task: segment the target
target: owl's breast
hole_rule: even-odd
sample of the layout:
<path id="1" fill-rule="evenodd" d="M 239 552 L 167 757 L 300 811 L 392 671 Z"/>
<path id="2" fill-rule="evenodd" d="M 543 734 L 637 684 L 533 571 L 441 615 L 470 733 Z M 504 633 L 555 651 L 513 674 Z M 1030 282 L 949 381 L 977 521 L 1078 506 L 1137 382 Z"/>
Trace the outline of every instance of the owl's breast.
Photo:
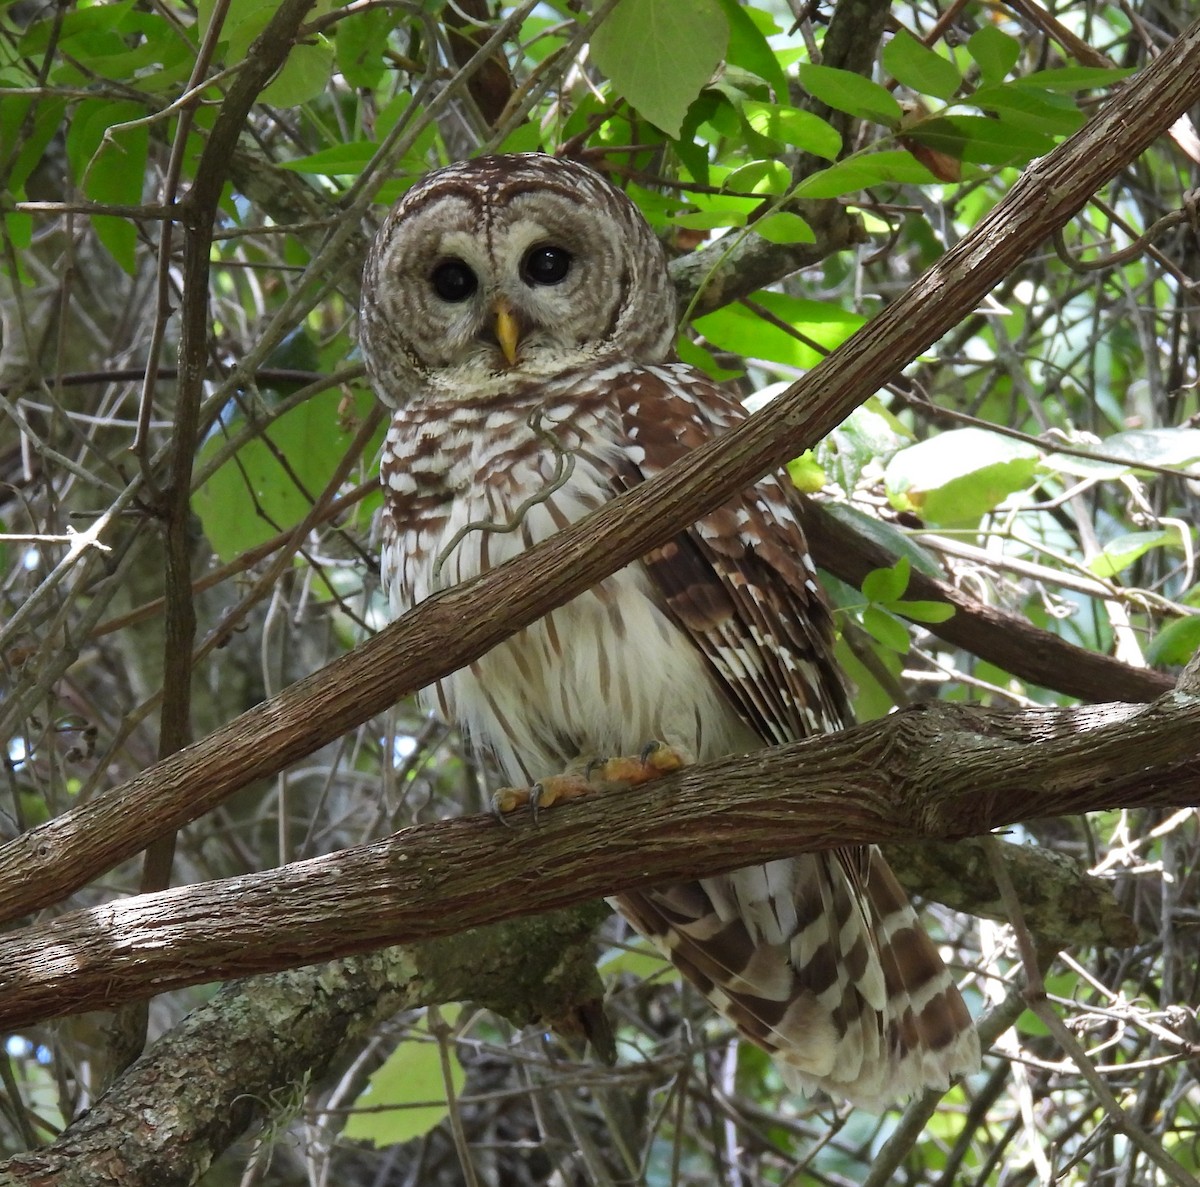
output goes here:
<path id="1" fill-rule="evenodd" d="M 423 699 L 495 757 L 507 781 L 525 783 L 557 771 L 576 758 L 636 752 L 652 738 L 667 741 L 701 757 L 749 747 L 745 728 L 718 691 L 703 656 L 661 603 L 642 564 L 636 561 L 424 692 Z M 447 449 L 436 480 L 414 481 L 411 466 L 398 478 L 395 466 L 385 467 L 384 480 L 396 495 L 408 492 L 404 514 L 393 513 L 383 552 L 383 579 L 397 615 L 436 591 L 473 578 L 555 533 L 615 497 L 619 446 L 609 443 L 603 418 L 574 417 L 569 432 L 503 435 L 495 431 L 442 437 Z"/>

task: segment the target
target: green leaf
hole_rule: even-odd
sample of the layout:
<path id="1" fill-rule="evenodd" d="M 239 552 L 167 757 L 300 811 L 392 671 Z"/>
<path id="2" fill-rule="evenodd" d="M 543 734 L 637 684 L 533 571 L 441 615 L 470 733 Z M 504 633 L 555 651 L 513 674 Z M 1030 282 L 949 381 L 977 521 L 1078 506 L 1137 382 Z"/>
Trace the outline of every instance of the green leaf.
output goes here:
<path id="1" fill-rule="evenodd" d="M 730 35 L 729 23 L 718 0 L 696 0 L 683 6 L 675 0 L 622 0 L 595 32 L 591 45 L 591 58 L 619 93 L 639 112 L 673 138 L 679 136 L 686 111 L 713 74 L 726 51 Z"/>
<path id="2" fill-rule="evenodd" d="M 905 654 L 909 650 L 910 642 L 907 628 L 893 614 L 874 606 L 869 606 L 862 612 L 862 624 L 869 634 L 882 645 L 899 654 Z"/>
<path id="3" fill-rule="evenodd" d="M 297 42 L 292 48 L 283 66 L 259 96 L 259 102 L 280 107 L 294 107 L 318 98 L 327 92 L 334 65 L 334 50 L 326 38 L 319 37 L 313 42 Z"/>
<path id="4" fill-rule="evenodd" d="M 825 484 L 826 476 L 813 451 L 808 449 L 804 454 L 788 463 L 787 469 L 794 485 L 803 492 L 812 494 L 820 491 Z"/>
<path id="5" fill-rule="evenodd" d="M 1030 485 L 1041 455 L 1035 446 L 974 427 L 942 433 L 896 453 L 885 468 L 884 480 L 889 499 L 898 509 L 911 510 L 934 523 L 972 525 L 1011 494 Z"/>
<path id="6" fill-rule="evenodd" d="M 142 118 L 146 113 L 140 105 L 130 102 L 85 101 L 79 104 L 67 132 L 66 151 L 77 180 L 86 196 L 95 202 L 114 205 L 135 205 L 141 202 L 150 135 L 146 126 L 116 127 Z M 134 273 L 137 236 L 135 224 L 123 218 L 97 215 L 92 218 L 97 236 L 119 265 L 130 275 Z"/>
<path id="7" fill-rule="evenodd" d="M 134 8 L 135 0 L 120 0 L 114 3 L 90 5 L 86 7 L 72 6 L 69 11 L 52 10 L 54 19 L 34 20 L 19 41 L 19 52 L 22 56 L 39 57 L 49 49 L 52 39 L 60 52 L 69 47 L 73 55 L 91 44 L 97 44 L 103 35 L 120 29 Z"/>
<path id="8" fill-rule="evenodd" d="M 901 28 L 882 50 L 882 67 L 899 82 L 914 92 L 946 100 L 952 99 L 962 84 L 962 77 L 954 63 L 941 56 L 917 40 L 906 30 Z"/>
<path id="9" fill-rule="evenodd" d="M 280 107 L 293 107 L 317 98 L 327 91 L 335 61 L 335 49 L 325 36 L 318 35 L 310 40 L 295 42 L 283 65 L 259 96 L 261 102 Z M 274 14 L 277 5 L 256 0 L 236 0 L 227 18 L 224 32 L 228 35 L 228 59 L 231 65 L 243 61 L 253 42 L 264 30 Z"/>
<path id="10" fill-rule="evenodd" d="M 778 244 L 803 243 L 814 243 L 816 239 L 815 233 L 809 223 L 799 215 L 786 211 L 777 211 L 748 225 L 753 232 L 770 242 Z"/>
<path id="11" fill-rule="evenodd" d="M 998 166 L 1023 163 L 1050 151 L 1054 147 L 1051 137 L 1027 128 L 1001 114 L 998 118 L 967 115 L 943 115 L 921 121 L 905 128 L 905 136 L 946 155 L 969 163 Z"/>
<path id="12" fill-rule="evenodd" d="M 641 981 L 664 978 L 669 982 L 678 975 L 675 969 L 648 941 L 638 940 L 628 948 L 618 950 L 597 965 L 604 978 L 621 974 L 629 974 Z"/>
<path id="13" fill-rule="evenodd" d="M 6 96 L 0 104 L 0 159 L 10 163 L 7 178 L 8 188 L 14 196 L 18 194 L 32 171 L 43 159 L 47 146 L 64 125 L 63 119 L 66 108 L 65 100 L 58 98 L 29 99 L 18 96 Z M 32 111 L 32 118 L 26 127 L 26 120 Z"/>
<path id="14" fill-rule="evenodd" d="M 1131 68 L 1106 68 L 1077 66 L 1042 70 L 1021 77 L 1016 84 L 1054 91 L 1073 93 L 1081 90 L 1100 89 L 1113 85 L 1136 72 Z"/>
<path id="15" fill-rule="evenodd" d="M 335 45 L 337 68 L 350 86 L 367 89 L 374 88 L 382 80 L 384 72 L 383 56 L 388 47 L 387 37 L 396 22 L 396 10 L 383 7 L 370 7 L 340 19 L 335 29 Z"/>
<path id="16" fill-rule="evenodd" d="M 901 597 L 907 588 L 911 572 L 911 567 L 906 557 L 900 557 L 891 567 L 875 569 L 868 573 L 862 583 L 862 593 L 870 602 L 888 604 Z"/>
<path id="17" fill-rule="evenodd" d="M 834 161 L 843 146 L 841 136 L 830 124 L 811 113 L 798 109 L 754 101 L 746 101 L 742 106 L 742 112 L 750 127 L 760 135 L 800 148 L 814 155 Z"/>
<path id="18" fill-rule="evenodd" d="M 878 397 L 873 396 L 863 405 L 857 408 L 823 440 L 818 448 L 822 462 L 834 472 L 835 479 L 848 494 L 855 489 L 865 469 L 872 465 L 882 466 L 891 455 L 913 442 L 913 434 L 882 403 Z"/>
<path id="19" fill-rule="evenodd" d="M 928 577 L 938 580 L 943 580 L 945 575 L 935 556 L 891 524 L 867 514 L 847 504 L 834 502 L 825 505 L 824 509 L 833 518 L 890 553 L 908 558 L 913 567 Z"/>
<path id="20" fill-rule="evenodd" d="M 984 25 L 967 40 L 966 49 L 979 67 L 983 83 L 988 84 L 1001 82 L 1014 67 L 1020 56 L 1020 44 L 1017 39 L 996 29 L 993 25 Z"/>
<path id="21" fill-rule="evenodd" d="M 685 334 L 679 334 L 676 344 L 676 351 L 681 361 L 697 368 L 719 383 L 740 377 L 745 371 L 727 369 L 719 365 L 711 353 L 693 341 Z"/>
<path id="22" fill-rule="evenodd" d="M 902 123 L 903 113 L 898 101 L 880 84 L 853 72 L 804 62 L 797 67 L 800 83 L 809 94 L 833 109 L 844 112 L 858 118 L 896 129 Z"/>
<path id="23" fill-rule="evenodd" d="M 780 197 L 787 193 L 791 185 L 791 173 L 785 164 L 778 160 L 759 160 L 750 162 L 735 169 L 726 176 L 723 182 L 724 187 L 735 193 L 752 193 Z"/>
<path id="24" fill-rule="evenodd" d="M 1106 439 L 1097 447 L 1099 451 L 1114 456 L 1127 458 L 1135 467 L 1140 463 L 1164 467 L 1190 467 L 1200 460 L 1200 429 L 1182 427 L 1176 428 L 1142 429 L 1118 433 Z"/>
<path id="25" fill-rule="evenodd" d="M 1180 544 L 1178 529 L 1171 527 L 1156 531 L 1140 531 L 1121 534 L 1107 543 L 1102 552 L 1088 562 L 1088 568 L 1098 577 L 1105 579 L 1110 578 L 1126 569 L 1153 548 Z"/>
<path id="26" fill-rule="evenodd" d="M 1146 660 L 1154 666 L 1185 665 L 1200 648 L 1200 614 L 1173 620 L 1168 623 L 1156 634 L 1147 647 Z"/>
<path id="27" fill-rule="evenodd" d="M 902 657 L 890 648 L 879 649 L 875 655 L 875 661 L 870 668 L 863 664 L 840 633 L 835 645 L 835 657 L 839 667 L 845 674 L 852 688 L 855 719 L 861 722 L 885 717 L 895 709 L 895 700 L 890 690 L 894 685 L 885 686 L 879 679 L 879 670 L 889 673 L 894 680 L 899 680 L 903 665 Z M 833 583 L 829 574 L 823 574 L 822 582 L 828 590 Z"/>
<path id="28" fill-rule="evenodd" d="M 267 441 L 258 436 L 247 443 L 197 490 L 191 502 L 208 539 L 221 562 L 228 561 L 301 521 L 351 444 L 353 432 L 340 421 L 342 392 L 332 389 L 321 393 L 278 418 L 264 431 Z M 198 454 L 201 465 L 223 447 L 225 434 L 216 432 L 207 439 Z M 368 392 L 358 392 L 353 410 L 360 416 L 366 415 L 373 401 Z"/>
<path id="29" fill-rule="evenodd" d="M 728 62 L 755 74 L 769 85 L 777 100 L 786 100 L 788 92 L 786 76 L 764 33 L 755 22 L 750 13 L 738 0 L 719 0 L 729 25 L 729 39 L 726 55 Z M 778 31 L 774 21 L 768 14 L 755 11 L 769 29 Z"/>
<path id="30" fill-rule="evenodd" d="M 333 176 L 344 175 L 358 176 L 374 155 L 379 146 L 369 141 L 354 141 L 336 145 L 296 159 L 280 162 L 280 167 L 298 172 Z"/>
<path id="31" fill-rule="evenodd" d="M 888 608 L 892 611 L 914 621 L 928 623 L 938 623 L 946 621 L 954 616 L 956 607 L 944 602 L 925 600 L 899 600 L 891 603 Z"/>
<path id="32" fill-rule="evenodd" d="M 414 1037 L 400 1044 L 372 1076 L 356 1103 L 376 1111 L 352 1113 L 342 1133 L 347 1138 L 374 1142 L 377 1147 L 395 1145 L 426 1134 L 446 1117 L 449 1109 L 440 1046 L 431 1039 L 420 1040 L 420 1033 L 428 1028 L 423 1024 L 414 1029 Z M 465 1074 L 456 1055 L 452 1052 L 449 1061 L 450 1080 L 456 1097 L 465 1083 Z M 452 1012 L 443 1006 L 444 1014 Z"/>
<path id="33" fill-rule="evenodd" d="M 739 355 L 760 358 L 801 368 L 812 367 L 824 354 L 770 323 L 744 305 L 729 305 L 696 320 L 695 327 L 711 344 Z M 786 323 L 795 326 L 807 337 L 828 350 L 839 345 L 864 323 L 864 318 L 837 305 L 797 298 L 778 293 L 757 292 L 753 298 Z"/>
<path id="34" fill-rule="evenodd" d="M 901 150 L 887 150 L 859 154 L 845 159 L 804 179 L 792 192 L 792 198 L 832 198 L 887 183 L 924 185 L 937 182 L 937 178 L 908 152 Z"/>
<path id="35" fill-rule="evenodd" d="M 1015 84 L 980 87 L 970 97 L 969 102 L 977 107 L 997 113 L 1009 126 L 1052 135 L 1070 135 L 1086 122 L 1086 118 L 1071 99 L 1047 90 L 1039 90 Z"/>

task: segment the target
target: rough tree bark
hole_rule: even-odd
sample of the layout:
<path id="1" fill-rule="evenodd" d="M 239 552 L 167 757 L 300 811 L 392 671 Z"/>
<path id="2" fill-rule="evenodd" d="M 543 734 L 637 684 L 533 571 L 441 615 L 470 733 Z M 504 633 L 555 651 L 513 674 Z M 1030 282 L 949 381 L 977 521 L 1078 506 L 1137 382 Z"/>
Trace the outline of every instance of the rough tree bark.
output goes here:
<path id="1" fill-rule="evenodd" d="M 731 870 L 750 863 L 847 845 L 975 836 L 1021 820 L 1115 807 L 1175 807 L 1200 802 L 1200 698 L 1174 692 L 1151 705 L 1003 711 L 930 703 L 846 731 L 695 767 L 630 792 L 609 794 L 506 825 L 485 814 L 409 828 L 379 842 L 249 875 L 146 894 L 69 914 L 0 939 L 0 1027 L 104 1008 L 165 990 L 324 960 L 394 943 L 411 943 L 588 901 L 602 895 Z"/>
<path id="2" fill-rule="evenodd" d="M 1029 168 L 1002 201 L 898 300 L 781 396 L 732 433 L 689 455 L 661 476 L 629 492 L 560 534 L 480 578 L 430 599 L 351 653 L 134 779 L 1 846 L 0 922 L 60 899 L 159 836 L 205 814 L 240 787 L 279 771 L 449 671 L 457 669 L 718 506 L 747 484 L 786 463 L 835 427 L 848 413 L 954 324 L 1029 252 L 1070 218 L 1099 186 L 1130 162 L 1200 97 L 1200 20 L 1112 98 L 1085 127 Z M 202 785 L 190 777 L 203 769 Z"/>
<path id="3" fill-rule="evenodd" d="M 450 669 L 460 666 L 669 536 L 820 437 L 977 302 L 1018 260 L 1069 219 L 1100 185 L 1128 163 L 1200 96 L 1200 28 L 1198 21 L 1120 92 L 1083 130 L 1028 170 L 1007 198 L 902 298 L 788 393 L 738 431 L 512 564 L 420 607 L 356 652 L 126 784 L 0 848 L 0 911 L 9 919 L 58 900 L 165 832 L 200 816 L 247 782 L 272 774 Z M 969 717 L 993 768 L 1008 763 L 1019 749 L 1035 756 L 1021 780 L 991 785 L 994 796 L 980 796 L 977 783 L 959 801 L 935 800 L 916 818 L 868 780 L 860 796 L 840 800 L 837 820 L 813 816 L 811 802 L 788 808 L 824 844 L 863 839 L 978 831 L 1002 820 L 1122 802 L 1136 794 L 1146 803 L 1195 802 L 1197 789 L 1196 701 L 1172 695 L 1149 710 L 1106 706 L 1070 723 L 1065 740 L 1042 730 L 1049 717 L 1020 735 L 1024 744 L 988 733 L 987 716 Z M 700 790 L 693 771 L 637 798 L 636 810 L 616 815 L 641 832 L 670 817 L 684 830 L 671 836 L 671 855 L 645 879 L 661 879 L 767 856 L 780 834 L 779 800 L 763 800 L 753 782 L 779 757 L 759 756 L 727 763 L 734 784 L 724 785 L 719 763 Z M 103 1104 L 48 1149 L 10 1162 L 4 1172 L 10 1182 L 189 1182 L 218 1145 L 211 1130 L 176 1134 L 171 1167 L 152 1172 L 136 1158 L 136 1131 L 117 1154 L 123 1130 L 103 1127 Z M 584 803 L 548 821 L 543 830 L 502 834 L 486 821 L 454 821 L 428 835 L 491 842 L 494 858 L 516 854 L 548 863 L 525 870 L 521 890 L 544 906 L 578 890 L 580 871 L 566 879 L 560 855 L 586 851 L 586 834 L 626 835 L 629 861 L 644 843 L 613 829 L 607 805 Z M 147 1057 L 136 1063 L 110 1100 L 126 1108 L 125 1127 L 181 1086 L 164 1084 Z M 286 1071 L 287 1083 L 322 1065 L 324 1056 L 308 1047 Z M 420 872 L 400 874 L 402 892 L 429 895 L 432 883 Z M 885 722 L 878 736 L 891 748 L 907 726 Z M 271 874 L 244 889 L 266 891 L 274 911 L 287 906 L 269 892 Z M 120 905 L 129 920 L 156 905 L 141 899 Z M 1043 796 L 1035 802 L 1016 800 L 1036 776 Z M 62 927 L 105 925 L 114 921 L 77 915 Z M 288 874 L 321 879 L 321 868 L 305 862 Z M 223 1141 L 254 1114 L 232 1113 Z M 588 895 L 617 887 L 603 876 L 586 886 Z M 1098 792 L 1091 800 L 1070 797 L 1085 783 Z M 877 761 L 896 769 L 897 752 L 888 748 Z M 295 957 L 305 960 L 304 937 L 297 936 Z M 1154 756 L 1129 750 L 1149 740 Z M 1046 766 L 1036 761 L 1051 749 L 1056 757 Z M 469 861 L 483 867 L 477 847 Z M 25 941 L 46 933 L 29 928 Z M 750 799 L 729 795 L 740 786 Z M 919 772 L 920 754 L 907 761 Z"/>

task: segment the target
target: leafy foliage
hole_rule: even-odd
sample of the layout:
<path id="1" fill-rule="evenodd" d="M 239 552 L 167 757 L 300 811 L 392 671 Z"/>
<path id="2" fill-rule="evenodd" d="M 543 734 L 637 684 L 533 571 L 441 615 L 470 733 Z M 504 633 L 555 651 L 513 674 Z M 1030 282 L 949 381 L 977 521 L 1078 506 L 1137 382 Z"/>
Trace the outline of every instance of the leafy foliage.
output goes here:
<path id="1" fill-rule="evenodd" d="M 7 839 L 138 773 L 159 754 L 162 699 L 200 735 L 362 642 L 389 616 L 377 583 L 377 430 L 355 353 L 354 312 L 366 238 L 390 202 L 428 168 L 477 152 L 544 150 L 581 156 L 631 193 L 674 256 L 686 305 L 679 355 L 764 400 L 852 337 L 995 206 L 1027 165 L 1074 131 L 1162 46 L 1169 8 L 1063 0 L 1052 17 L 1036 5 L 833 4 L 802 18 L 763 0 L 482 3 L 314 3 L 243 125 L 222 141 L 222 118 L 284 4 L 80 2 L 0 7 L 0 467 L 0 707 L 7 787 L 0 832 Z M 1079 821 L 1028 822 L 1021 835 L 1095 870 L 1142 929 L 1136 950 L 1066 952 L 1048 976 L 1049 994 L 1126 1110 L 1114 1121 L 1040 1019 L 1026 1013 L 971 1082 L 954 1088 L 924 1127 L 830 1111 L 787 1092 L 766 1056 L 738 1041 L 664 965 L 612 925 L 601 937 L 618 1061 L 611 1069 L 578 1060 L 572 1042 L 466 1007 L 449 1033 L 408 1014 L 357 1042 L 256 1151 L 236 1145 L 202 1182 L 329 1182 L 462 1181 L 464 1159 L 488 1182 L 561 1182 L 1160 1183 L 1169 1173 L 1126 1135 L 1134 1125 L 1188 1183 L 1200 1100 L 1195 1067 L 1197 829 L 1194 816 L 1114 812 Z M 1049 634 L 1130 664 L 1183 665 L 1200 645 L 1200 588 L 1195 559 L 1200 461 L 1195 229 L 1183 199 L 1196 185 L 1195 150 L 1184 129 L 1118 173 L 1054 244 L 1022 263 L 979 309 L 791 468 L 796 482 L 889 559 L 856 587 L 829 576 L 845 662 L 864 718 L 931 695 L 988 705 L 1061 702 L 1063 691 L 1025 676 L 1021 655 Z M 255 785 L 181 834 L 173 879 L 195 883 L 333 851 L 417 822 L 483 806 L 487 774 L 473 769 L 446 728 L 405 703 L 266 785 Z M 0 1135 L 4 1155 L 51 1138 L 97 1099 L 111 1053 L 105 1028 L 83 1019 L 9 1036 Z M 959 962 L 972 1006 L 1020 1005 L 1021 970 L 1010 927 L 938 915 L 944 950 Z M 1012 624 L 1008 651 L 961 648 L 938 636 L 951 608 L 911 593 L 918 576 L 948 582 Z M 169 1034 L 202 989 L 156 999 L 152 1031 Z M 79 896 L 79 905 L 137 889 L 137 873 L 123 866 Z M 179 530 L 190 548 L 191 574 L 166 566 L 163 535 Z M 182 648 L 195 673 L 190 696 L 162 675 Z M 197 209 L 203 181 L 219 185 L 216 210 Z M 169 496 L 177 482 L 191 499 L 185 522 Z"/>

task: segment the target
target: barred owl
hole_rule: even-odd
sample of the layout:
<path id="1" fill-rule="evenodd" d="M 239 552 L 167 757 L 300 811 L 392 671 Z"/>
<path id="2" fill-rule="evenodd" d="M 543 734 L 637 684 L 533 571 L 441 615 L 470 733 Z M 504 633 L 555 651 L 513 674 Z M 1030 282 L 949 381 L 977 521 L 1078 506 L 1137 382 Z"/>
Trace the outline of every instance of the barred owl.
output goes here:
<path id="1" fill-rule="evenodd" d="M 433 172 L 411 188 L 386 219 L 366 263 L 359 334 L 375 391 L 396 410 L 383 449 L 383 580 L 395 613 L 512 557 L 737 424 L 745 414 L 737 399 L 694 368 L 672 360 L 677 308 L 663 249 L 631 200 L 581 164 L 540 154 L 484 157 Z M 799 524 L 794 489 L 782 473 L 767 477 L 687 530 L 423 693 L 512 783 L 528 783 L 587 757 L 632 754 L 655 739 L 703 760 L 842 728 L 852 720 L 843 681 L 832 655 L 830 616 Z M 976 1068 L 978 1040 L 963 1001 L 879 851 L 862 848 L 778 860 L 689 883 L 620 895 L 613 903 L 746 1037 L 774 1055 L 788 1084 L 799 1090 L 821 1089 L 871 1109 Z"/>

